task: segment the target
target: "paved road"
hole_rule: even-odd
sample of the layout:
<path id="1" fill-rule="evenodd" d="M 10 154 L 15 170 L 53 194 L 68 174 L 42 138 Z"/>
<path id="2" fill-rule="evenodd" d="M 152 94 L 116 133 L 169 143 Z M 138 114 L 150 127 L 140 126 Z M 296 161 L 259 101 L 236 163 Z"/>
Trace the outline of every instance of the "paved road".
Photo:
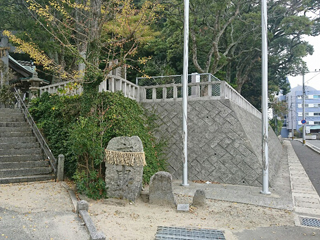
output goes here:
<path id="1" fill-rule="evenodd" d="M 320 140 L 307 140 L 305 141 L 315 146 L 320 148 Z"/>
<path id="2" fill-rule="evenodd" d="M 274 226 L 272 227 L 258 228 L 254 230 L 245 230 L 241 233 L 235 234 L 237 236 L 238 240 L 258 240 L 262 239 L 267 240 L 316 240 L 320 238 L 320 230 L 315 228 L 310 228 L 294 226 L 284 226 L 276 227 L 278 226 Z"/>
<path id="3" fill-rule="evenodd" d="M 301 163 L 309 177 L 318 194 L 320 195 L 320 154 L 319 154 L 305 146 L 300 142 L 298 141 L 292 141 L 292 145 Z"/>

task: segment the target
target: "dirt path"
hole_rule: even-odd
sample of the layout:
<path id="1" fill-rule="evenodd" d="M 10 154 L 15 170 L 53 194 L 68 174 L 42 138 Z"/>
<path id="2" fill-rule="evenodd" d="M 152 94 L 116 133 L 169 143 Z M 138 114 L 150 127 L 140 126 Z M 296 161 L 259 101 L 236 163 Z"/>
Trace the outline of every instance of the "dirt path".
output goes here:
<path id="1" fill-rule="evenodd" d="M 103 231 L 106 235 L 108 239 L 131 239 L 154 239 L 158 226 L 187 227 L 208 228 L 213 229 L 224 230 L 227 239 L 233 239 L 231 232 L 235 232 L 259 227 L 278 226 L 285 225 L 294 226 L 293 214 L 289 211 L 236 203 L 214 200 L 207 200 L 207 206 L 200 208 L 191 207 L 189 212 L 178 212 L 173 208 L 147 204 L 139 200 L 135 203 L 122 206 L 109 205 L 107 201 L 102 200 L 100 201 L 89 201 L 89 212 L 99 231 Z M 177 203 L 191 203 L 192 197 L 175 195 Z"/>

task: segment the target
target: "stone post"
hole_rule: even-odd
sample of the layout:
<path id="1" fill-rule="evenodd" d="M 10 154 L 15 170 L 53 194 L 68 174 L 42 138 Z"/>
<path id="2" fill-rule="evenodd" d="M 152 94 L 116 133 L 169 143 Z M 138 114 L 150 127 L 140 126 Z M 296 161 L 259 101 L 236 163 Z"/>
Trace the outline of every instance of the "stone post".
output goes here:
<path id="1" fill-rule="evenodd" d="M 64 177 L 64 164 L 65 158 L 63 154 L 61 154 L 58 156 L 58 160 L 57 175 L 57 180 L 59 181 L 63 181 Z"/>
<path id="2" fill-rule="evenodd" d="M 176 205 L 172 189 L 172 177 L 170 173 L 162 171 L 160 171 L 153 175 L 150 180 L 149 191 L 149 203 L 151 204 L 164 205 L 171 206 L 175 207 Z"/>

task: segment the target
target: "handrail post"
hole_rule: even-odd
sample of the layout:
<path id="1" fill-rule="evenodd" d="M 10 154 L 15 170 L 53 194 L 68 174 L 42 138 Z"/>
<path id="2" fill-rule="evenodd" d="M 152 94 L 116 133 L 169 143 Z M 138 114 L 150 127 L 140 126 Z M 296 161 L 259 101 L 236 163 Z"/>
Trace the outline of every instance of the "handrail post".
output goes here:
<path id="1" fill-rule="evenodd" d="M 165 86 L 162 90 L 162 92 L 163 96 L 162 96 L 164 100 L 167 99 L 167 89 Z"/>
<path id="2" fill-rule="evenodd" d="M 140 98 L 141 102 L 145 101 L 146 99 L 146 88 L 144 87 L 140 87 Z"/>
<path id="3" fill-rule="evenodd" d="M 173 87 L 173 99 L 177 99 L 177 88 L 175 84 Z"/>
<path id="4" fill-rule="evenodd" d="M 223 81 L 221 81 L 220 84 L 220 97 L 221 99 L 225 99 L 226 97 L 226 83 Z"/>
<path id="5" fill-rule="evenodd" d="M 63 181 L 64 179 L 64 168 L 65 156 L 63 154 L 59 154 L 58 159 L 57 174 L 57 181 Z"/>
<path id="6" fill-rule="evenodd" d="M 208 97 L 211 97 L 212 95 L 212 84 L 210 84 L 212 83 L 208 84 L 207 88 L 208 86 Z M 209 76 L 211 76 L 210 74 Z M 211 82 L 211 81 L 210 80 L 210 82 Z"/>
<path id="7" fill-rule="evenodd" d="M 156 88 L 154 88 L 156 87 L 152 88 L 152 99 L 155 100 L 157 99 L 156 92 Z"/>

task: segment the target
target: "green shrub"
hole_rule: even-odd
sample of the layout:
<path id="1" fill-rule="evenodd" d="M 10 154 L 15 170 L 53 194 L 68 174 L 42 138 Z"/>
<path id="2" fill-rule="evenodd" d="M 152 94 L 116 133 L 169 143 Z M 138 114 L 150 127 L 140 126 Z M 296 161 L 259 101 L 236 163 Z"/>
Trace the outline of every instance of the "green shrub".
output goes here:
<path id="1" fill-rule="evenodd" d="M 71 178 L 75 172 L 77 165 L 75 156 L 72 153 L 69 142 L 69 137 L 70 135 L 69 130 L 74 122 L 76 122 L 78 117 L 80 116 L 80 106 L 81 106 L 79 102 L 80 98 L 79 96 L 60 96 L 53 94 L 43 93 L 40 98 L 33 99 L 30 106 L 29 110 L 34 119 L 37 124 L 38 128 L 42 131 L 55 157 L 61 154 L 65 154 L 65 172 L 67 176 Z"/>
<path id="2" fill-rule="evenodd" d="M 104 93 L 88 94 L 80 96 L 63 96 L 44 94 L 39 98 L 33 101 L 30 108 L 30 111 L 38 125 L 45 135 L 55 156 L 62 153 L 66 156 L 65 169 L 67 176 L 74 178 L 78 191 L 85 194 L 94 199 L 100 198 L 106 196 L 104 177 L 105 168 L 104 165 L 104 150 L 108 143 L 113 137 L 122 136 L 139 136 L 143 144 L 146 157 L 147 167 L 145 165 L 143 179 L 144 183 L 148 183 L 151 176 L 159 170 L 165 170 L 166 165 L 162 153 L 165 142 L 156 140 L 154 136 L 154 132 L 157 127 L 155 123 L 156 116 L 147 112 L 135 101 L 125 97 L 120 93 L 102 92 Z"/>

